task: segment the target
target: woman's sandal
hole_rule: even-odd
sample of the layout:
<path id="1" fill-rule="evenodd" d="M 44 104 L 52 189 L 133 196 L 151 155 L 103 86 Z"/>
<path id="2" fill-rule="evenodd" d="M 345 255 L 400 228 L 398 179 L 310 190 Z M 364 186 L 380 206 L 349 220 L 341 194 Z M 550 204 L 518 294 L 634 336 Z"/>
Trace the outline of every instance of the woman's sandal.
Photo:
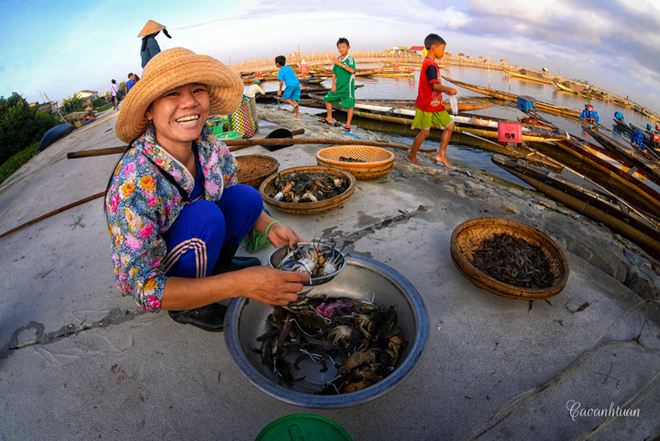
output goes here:
<path id="1" fill-rule="evenodd" d="M 318 122 L 326 124 L 333 126 L 334 126 L 334 121 L 332 122 L 328 121 L 327 118 L 322 118 L 318 119 Z"/>
<path id="2" fill-rule="evenodd" d="M 349 126 L 345 126 L 343 129 L 344 132 L 351 132 L 351 127 Z"/>

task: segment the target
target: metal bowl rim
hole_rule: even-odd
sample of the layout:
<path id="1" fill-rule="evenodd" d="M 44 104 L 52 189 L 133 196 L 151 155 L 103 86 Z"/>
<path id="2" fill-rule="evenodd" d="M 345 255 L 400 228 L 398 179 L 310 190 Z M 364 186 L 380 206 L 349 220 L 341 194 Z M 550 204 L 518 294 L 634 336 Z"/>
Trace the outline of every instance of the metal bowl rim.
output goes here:
<path id="1" fill-rule="evenodd" d="M 400 274 L 386 265 L 372 259 L 357 255 L 346 254 L 346 261 L 354 265 L 370 269 L 400 286 L 402 292 L 406 293 L 412 306 L 412 310 L 417 326 L 416 339 L 410 343 L 410 351 L 406 365 L 401 365 L 391 374 L 380 382 L 363 390 L 346 394 L 330 396 L 313 395 L 294 391 L 264 378 L 261 374 L 253 370 L 251 365 L 247 360 L 243 352 L 239 350 L 240 346 L 238 339 L 238 324 L 237 317 L 246 303 L 249 299 L 241 297 L 232 299 L 225 317 L 224 330 L 226 346 L 232 359 L 241 373 L 255 386 L 263 392 L 281 401 L 302 407 L 331 409 L 347 407 L 365 403 L 381 396 L 400 384 L 415 368 L 424 352 L 427 344 L 429 333 L 429 322 L 427 309 L 419 293 L 411 283 Z"/>

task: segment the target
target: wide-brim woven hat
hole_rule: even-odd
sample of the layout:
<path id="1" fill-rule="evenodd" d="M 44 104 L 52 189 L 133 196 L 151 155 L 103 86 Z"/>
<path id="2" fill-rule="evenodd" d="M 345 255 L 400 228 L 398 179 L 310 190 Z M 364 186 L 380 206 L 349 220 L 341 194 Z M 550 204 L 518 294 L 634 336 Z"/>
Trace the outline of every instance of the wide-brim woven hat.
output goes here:
<path id="1" fill-rule="evenodd" d="M 215 58 L 205 55 L 198 55 L 187 49 L 179 47 L 162 51 L 151 59 L 143 71 L 143 76 L 131 89 L 124 101 L 116 122 L 115 129 L 116 134 L 120 140 L 130 143 L 144 132 L 148 127 L 150 123 L 146 116 L 146 111 L 156 98 L 162 96 L 165 92 L 190 83 L 201 83 L 207 86 L 210 104 L 210 114 L 226 115 L 235 112 L 241 101 L 244 89 L 244 83 L 238 74 Z"/>
<path id="2" fill-rule="evenodd" d="M 167 28 L 166 27 L 166 26 L 160 24 L 152 20 L 149 20 L 143 28 L 138 35 L 138 38 L 146 36 L 160 31 Z"/>

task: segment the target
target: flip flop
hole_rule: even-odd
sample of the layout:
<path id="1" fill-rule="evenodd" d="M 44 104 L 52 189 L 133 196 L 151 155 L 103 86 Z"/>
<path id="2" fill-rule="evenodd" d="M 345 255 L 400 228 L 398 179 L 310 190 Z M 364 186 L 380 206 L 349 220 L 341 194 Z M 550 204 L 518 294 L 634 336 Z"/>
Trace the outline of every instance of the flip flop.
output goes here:
<path id="1" fill-rule="evenodd" d="M 344 132 L 351 132 L 351 130 L 350 126 L 345 126 L 343 129 Z"/>
<path id="2" fill-rule="evenodd" d="M 322 118 L 318 119 L 318 122 L 326 124 L 333 126 L 334 126 L 334 121 L 332 122 L 328 121 L 327 118 Z"/>

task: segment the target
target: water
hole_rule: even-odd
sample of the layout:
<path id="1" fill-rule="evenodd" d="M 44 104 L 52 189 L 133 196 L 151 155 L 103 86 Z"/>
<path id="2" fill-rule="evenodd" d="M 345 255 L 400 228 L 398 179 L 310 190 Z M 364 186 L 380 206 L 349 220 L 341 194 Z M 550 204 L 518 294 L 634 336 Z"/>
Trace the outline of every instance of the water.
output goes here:
<path id="1" fill-rule="evenodd" d="M 602 125 L 613 129 L 613 117 L 615 112 L 622 112 L 625 120 L 643 128 L 648 124 L 655 126 L 655 122 L 638 113 L 610 102 L 605 102 L 598 100 L 588 100 L 575 94 L 559 91 L 552 85 L 510 77 L 501 71 L 483 69 L 465 66 L 450 66 L 440 70 L 441 75 L 467 83 L 507 92 L 521 96 L 530 96 L 540 101 L 582 110 L 587 103 L 592 105 L 599 114 Z M 363 85 L 356 90 L 356 99 L 416 99 L 420 72 L 416 70 L 414 78 L 386 78 L 378 77 L 368 78 L 356 77 L 356 85 Z M 492 153 L 467 146 L 451 143 L 447 152 L 447 157 L 457 159 L 471 166 L 529 188 L 529 186 L 492 163 L 490 159 Z M 589 136 L 582 132 L 580 121 L 540 112 L 538 113 L 559 128 L 579 137 L 584 138 Z M 514 107 L 494 105 L 493 107 L 465 113 L 510 119 L 515 120 L 525 114 Z M 459 97 L 485 97 L 485 96 L 459 87 L 443 79 L 443 85 L 455 88 Z M 279 84 L 275 82 L 268 82 L 263 85 L 266 91 L 278 90 Z M 426 140 L 422 148 L 439 148 L 440 143 L 432 140 Z M 413 137 L 389 135 L 394 138 L 411 145 Z M 325 110 L 305 108 L 306 113 L 321 113 Z M 327 79 L 320 86 L 331 88 L 331 79 Z M 625 144 L 629 144 L 625 137 L 618 140 Z M 370 66 L 359 66 L 366 69 Z"/>

